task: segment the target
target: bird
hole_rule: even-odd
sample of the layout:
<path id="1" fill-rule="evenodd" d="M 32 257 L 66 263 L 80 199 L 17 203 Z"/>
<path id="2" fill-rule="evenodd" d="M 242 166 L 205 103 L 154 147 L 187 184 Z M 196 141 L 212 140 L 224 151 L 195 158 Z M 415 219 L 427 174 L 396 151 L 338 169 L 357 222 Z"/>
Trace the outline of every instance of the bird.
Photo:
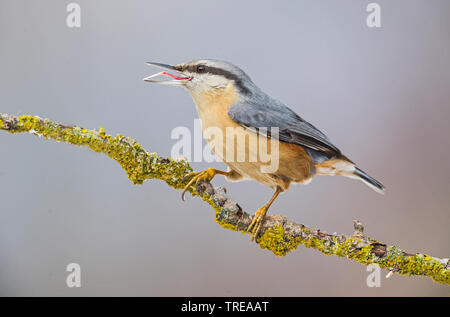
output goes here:
<path id="1" fill-rule="evenodd" d="M 215 59 L 196 59 L 189 62 L 173 65 L 151 62 L 147 64 L 164 70 L 143 79 L 147 82 L 182 87 L 190 94 L 196 107 L 203 131 L 203 135 L 211 149 L 228 167 L 227 171 L 210 168 L 189 174 L 190 179 L 182 194 L 183 201 L 186 192 L 193 186 L 203 181 L 210 181 L 218 174 L 225 176 L 228 181 L 251 179 L 271 188 L 274 192 L 269 201 L 256 211 L 247 229 L 251 236 L 250 241 L 257 241 L 267 212 L 279 194 L 288 190 L 291 184 L 308 184 L 315 175 L 342 176 L 358 179 L 379 193 L 385 193 L 385 186 L 362 170 L 336 147 L 325 134 L 297 114 L 283 103 L 263 92 L 242 69 L 227 61 Z M 252 160 L 248 159 L 256 151 L 250 145 L 256 143 L 270 147 L 269 142 L 273 142 L 278 153 L 277 169 L 268 172 L 262 167 L 268 164 L 257 155 Z M 215 129 L 225 134 L 231 129 L 238 140 L 248 140 L 244 146 L 238 146 L 225 137 L 220 138 L 219 142 L 211 137 L 207 137 L 207 129 Z M 269 133 L 269 128 L 277 130 L 275 134 Z M 241 160 L 235 158 L 241 154 Z"/>

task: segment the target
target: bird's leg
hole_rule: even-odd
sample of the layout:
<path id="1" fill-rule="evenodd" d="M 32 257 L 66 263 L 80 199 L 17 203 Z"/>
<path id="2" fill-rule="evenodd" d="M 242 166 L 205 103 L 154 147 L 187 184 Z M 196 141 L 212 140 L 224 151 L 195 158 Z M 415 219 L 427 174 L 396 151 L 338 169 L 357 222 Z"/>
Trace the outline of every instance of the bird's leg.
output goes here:
<path id="1" fill-rule="evenodd" d="M 257 237 L 261 228 L 266 214 L 269 208 L 274 201 L 281 192 L 281 187 L 277 186 L 275 193 L 273 195 L 269 201 L 262 207 L 257 210 L 250 224 L 247 229 L 247 232 L 251 232 L 252 236 L 250 240 L 251 241 L 255 240 Z"/>
<path id="2" fill-rule="evenodd" d="M 205 181 L 209 182 L 213 179 L 216 174 L 220 174 L 226 176 L 227 176 L 232 172 L 226 172 L 212 168 L 207 168 L 207 169 L 200 172 L 193 172 L 187 175 L 186 177 L 192 177 L 188 184 L 185 187 L 182 193 L 182 199 L 184 202 L 185 198 L 185 194 L 194 183 L 197 185 L 198 184 L 203 181 Z"/>

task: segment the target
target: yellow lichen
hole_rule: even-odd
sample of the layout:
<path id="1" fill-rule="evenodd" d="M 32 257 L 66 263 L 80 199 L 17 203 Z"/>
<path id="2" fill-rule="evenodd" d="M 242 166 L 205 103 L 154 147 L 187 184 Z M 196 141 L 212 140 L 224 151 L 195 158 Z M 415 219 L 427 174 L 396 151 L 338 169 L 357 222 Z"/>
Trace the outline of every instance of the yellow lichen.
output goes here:
<path id="1" fill-rule="evenodd" d="M 287 237 L 285 235 L 284 229 L 282 225 L 278 225 L 269 228 L 265 230 L 264 234 L 257 240 L 261 248 L 270 250 L 277 256 L 285 256 L 289 252 L 297 248 L 301 241 L 299 238 Z"/>

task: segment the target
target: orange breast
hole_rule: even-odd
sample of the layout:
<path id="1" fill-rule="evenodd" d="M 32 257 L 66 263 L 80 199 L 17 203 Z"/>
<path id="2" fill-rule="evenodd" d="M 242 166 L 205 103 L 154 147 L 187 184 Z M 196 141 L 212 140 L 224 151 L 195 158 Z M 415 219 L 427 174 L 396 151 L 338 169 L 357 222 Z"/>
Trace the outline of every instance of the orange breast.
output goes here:
<path id="1" fill-rule="evenodd" d="M 202 125 L 204 136 L 213 152 L 231 168 L 245 177 L 250 178 L 270 187 L 281 186 L 285 191 L 289 186 L 290 182 L 305 182 L 310 179 L 314 169 L 312 160 L 301 146 L 277 141 L 268 139 L 241 126 L 232 120 L 228 115 L 228 109 L 238 98 L 234 85 L 230 85 L 226 89 L 207 92 L 193 96 Z M 276 170 L 264 173 L 262 167 L 275 164 L 275 150 L 278 162 Z M 268 163 L 266 155 L 263 160 L 261 153 L 269 154 L 272 158 Z"/>

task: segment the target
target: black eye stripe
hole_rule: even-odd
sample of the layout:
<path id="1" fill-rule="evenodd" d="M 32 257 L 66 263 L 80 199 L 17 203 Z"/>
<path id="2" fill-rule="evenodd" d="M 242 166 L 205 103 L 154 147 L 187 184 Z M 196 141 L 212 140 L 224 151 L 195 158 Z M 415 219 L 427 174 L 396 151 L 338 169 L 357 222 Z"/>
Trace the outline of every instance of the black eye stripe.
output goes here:
<path id="1" fill-rule="evenodd" d="M 201 64 L 197 65 L 186 65 L 188 66 L 179 65 L 174 68 L 182 72 L 185 71 L 193 73 L 210 74 L 222 76 L 230 80 L 233 80 L 238 88 L 244 93 L 246 93 L 246 94 L 250 92 L 248 88 L 244 85 L 241 79 L 236 75 L 226 70 L 219 68 L 211 66 L 208 66 Z M 198 69 L 199 66 L 203 66 L 204 70 L 200 72 L 199 73 Z"/>

